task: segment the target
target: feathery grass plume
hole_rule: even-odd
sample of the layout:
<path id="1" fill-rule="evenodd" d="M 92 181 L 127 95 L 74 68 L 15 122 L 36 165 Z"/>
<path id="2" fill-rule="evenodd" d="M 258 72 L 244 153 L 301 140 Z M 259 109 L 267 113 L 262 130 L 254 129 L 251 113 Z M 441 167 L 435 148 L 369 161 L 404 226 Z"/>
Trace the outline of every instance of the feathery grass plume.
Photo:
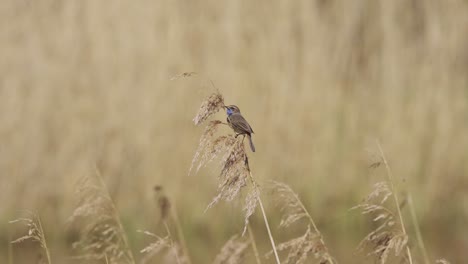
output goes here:
<path id="1" fill-rule="evenodd" d="M 250 218 L 254 213 L 258 203 L 258 199 L 260 198 L 260 192 L 259 188 L 252 188 L 252 189 L 248 194 L 246 197 L 243 209 L 244 215 L 244 229 L 242 233 L 242 237 L 243 236 L 247 230 L 249 224 L 249 220 Z"/>
<path id="2" fill-rule="evenodd" d="M 223 123 L 218 120 L 213 120 L 206 126 L 204 131 L 200 139 L 198 147 L 196 152 L 192 160 L 191 166 L 189 170 L 189 176 L 196 165 L 195 174 L 204 166 L 211 162 L 222 153 L 227 151 L 235 142 L 235 138 L 231 136 L 222 136 L 215 138 L 215 133 L 217 132 L 219 125 Z"/>
<path id="3" fill-rule="evenodd" d="M 148 263 L 152 263 L 154 257 L 160 253 L 164 253 L 163 259 L 163 263 L 167 263 L 174 264 L 172 263 L 182 264 L 186 264 L 190 263 L 187 257 L 183 254 L 183 250 L 177 243 L 173 241 L 169 234 L 165 237 L 161 237 L 153 233 L 146 231 L 139 230 L 136 232 L 142 233 L 156 240 L 150 243 L 147 247 L 143 248 L 140 252 L 146 254 L 143 258 L 141 262 L 143 264 Z"/>
<path id="4" fill-rule="evenodd" d="M 171 80 L 176 80 L 182 78 L 187 78 L 189 77 L 198 75 L 197 72 L 182 72 L 184 73 L 177 74 L 171 77 L 170 80 L 173 81 Z"/>
<path id="5" fill-rule="evenodd" d="M 172 212 L 171 207 L 171 203 L 169 199 L 166 195 L 162 186 L 160 185 L 155 185 L 153 189 L 155 192 L 156 201 L 160 212 L 160 223 L 162 223 L 166 229 L 167 235 L 164 239 L 147 231 L 138 231 L 145 234 L 156 238 L 157 240 L 148 247 L 141 252 L 146 252 L 150 253 L 145 256 L 145 260 L 148 261 L 161 250 L 161 247 L 164 246 L 171 249 L 166 253 L 165 258 L 169 263 L 174 263 L 174 261 L 179 264 L 185 263 L 189 264 L 191 263 L 183 234 L 177 219 L 177 217 L 173 217 L 178 234 L 181 242 L 181 246 L 176 242 L 172 235 L 170 231 L 168 222 L 170 216 Z"/>
<path id="6" fill-rule="evenodd" d="M 218 193 L 213 199 L 211 203 L 208 205 L 207 209 L 209 209 L 221 200 L 232 201 L 247 184 L 247 180 L 249 176 L 249 171 L 245 149 L 242 139 L 235 139 L 231 134 L 226 138 L 228 138 L 231 143 L 234 139 L 234 143 L 228 151 L 224 155 L 221 160 L 222 168 L 219 176 Z M 224 141 L 228 143 L 228 140 Z"/>
<path id="7" fill-rule="evenodd" d="M 117 215 L 116 209 L 98 172 L 96 171 L 95 177 L 84 176 L 78 182 L 76 191 L 77 201 L 77 206 L 72 215 L 68 220 L 70 224 L 77 225 L 80 229 L 80 238 L 77 242 L 73 243 L 73 247 L 81 253 L 76 258 L 91 260 L 102 260 L 106 259 L 111 263 L 135 263 L 133 256 L 129 248 L 126 236 L 120 221 Z"/>
<path id="8" fill-rule="evenodd" d="M 279 251 L 289 250 L 288 254 L 286 258 L 282 263 L 291 264 L 299 264 L 306 263 L 308 256 L 312 253 L 317 260 L 318 258 L 319 264 L 331 263 L 331 258 L 328 254 L 325 245 L 322 243 L 320 235 L 316 234 L 317 233 L 311 231 L 310 225 L 308 225 L 306 232 L 301 236 L 297 238 L 292 239 L 288 241 L 277 245 L 276 249 Z M 274 253 L 271 251 L 266 254 L 267 257 L 269 257 Z"/>
<path id="9" fill-rule="evenodd" d="M 413 264 L 411 250 L 407 243 L 408 239 L 402 213 L 400 208 L 406 203 L 405 199 L 401 204 L 399 198 L 397 194 L 398 186 L 398 181 L 396 181 L 391 170 L 379 141 L 377 139 L 376 144 L 379 150 L 380 156 L 382 161 L 385 166 L 387 176 L 395 206 L 397 215 L 399 220 L 399 227 L 403 237 L 403 241 L 407 240 L 405 243 L 407 261 L 411 264 Z"/>
<path id="10" fill-rule="evenodd" d="M 359 209 L 363 215 L 373 214 L 373 221 L 378 223 L 378 227 L 368 234 L 360 243 L 358 247 L 358 251 L 366 251 L 369 247 L 370 251 L 366 256 L 376 256 L 380 264 L 386 263 L 390 253 L 393 249 L 396 257 L 400 256 L 401 252 L 408 245 L 408 236 L 402 231 L 401 227 L 397 222 L 397 215 L 387 202 L 389 197 L 393 195 L 391 190 L 386 182 L 380 182 L 375 184 L 371 193 L 360 204 L 350 209 L 352 210 Z"/>
<path id="11" fill-rule="evenodd" d="M 31 240 L 39 243 L 41 247 L 44 251 L 47 259 L 47 264 L 51 264 L 49 249 L 48 249 L 44 233 L 40 219 L 38 215 L 31 213 L 29 218 L 20 218 L 10 221 L 11 224 L 16 223 L 22 223 L 28 227 L 28 234 L 18 238 L 10 243 L 15 244 L 20 243 L 26 240 Z"/>
<path id="12" fill-rule="evenodd" d="M 288 256 L 283 263 L 304 263 L 309 255 L 312 253 L 317 260 L 322 264 L 328 263 L 329 264 L 335 263 L 324 242 L 323 238 L 314 221 L 297 194 L 287 185 L 281 182 L 271 181 L 270 188 L 274 191 L 276 204 L 281 207 L 282 216 L 280 226 L 286 228 L 302 219 L 306 219 L 310 222 L 305 233 L 300 237 L 292 239 L 277 246 L 277 250 L 281 251 L 285 250 L 289 250 Z M 266 255 L 271 255 L 271 251 Z M 310 226 L 310 225 L 312 225 L 313 231 Z"/>
<path id="13" fill-rule="evenodd" d="M 239 264 L 244 262 L 245 252 L 249 245 L 249 242 L 245 239 L 242 238 L 237 235 L 235 235 L 226 242 L 222 248 L 220 253 L 216 257 L 213 264 Z"/>
<path id="14" fill-rule="evenodd" d="M 218 90 L 212 94 L 207 98 L 203 101 L 196 116 L 195 116 L 193 120 L 195 124 L 196 125 L 200 125 L 212 115 L 216 113 L 225 105 L 224 103 L 224 99 L 221 93 Z"/>

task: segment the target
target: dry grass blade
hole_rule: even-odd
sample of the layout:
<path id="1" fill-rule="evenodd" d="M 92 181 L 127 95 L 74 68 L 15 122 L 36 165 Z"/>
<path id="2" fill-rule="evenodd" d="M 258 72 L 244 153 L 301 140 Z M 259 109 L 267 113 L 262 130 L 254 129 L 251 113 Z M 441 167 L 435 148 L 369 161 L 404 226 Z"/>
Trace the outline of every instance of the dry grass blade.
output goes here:
<path id="1" fill-rule="evenodd" d="M 450 264 L 450 262 L 445 259 L 438 259 L 437 261 L 436 259 L 436 264 Z"/>
<path id="2" fill-rule="evenodd" d="M 241 238 L 237 234 L 228 240 L 222 248 L 220 253 L 216 257 L 213 264 L 238 264 L 243 263 L 245 252 L 249 245 L 249 242 Z"/>
<path id="3" fill-rule="evenodd" d="M 361 214 L 373 214 L 373 222 L 379 222 L 378 227 L 368 234 L 360 243 L 357 250 L 364 251 L 368 251 L 368 256 L 375 255 L 380 263 L 383 264 L 388 260 L 389 254 L 393 249 L 395 256 L 399 257 L 403 249 L 407 247 L 408 241 L 408 237 L 401 229 L 400 225 L 398 225 L 395 219 L 396 215 L 392 209 L 386 205 L 388 198 L 392 196 L 392 192 L 386 182 L 380 182 L 375 184 L 372 191 L 362 203 L 352 208 L 352 210 L 357 209 L 361 210 Z"/>
<path id="4" fill-rule="evenodd" d="M 193 120 L 195 124 L 196 125 L 200 125 L 212 115 L 216 113 L 225 105 L 224 103 L 224 99 L 222 95 L 218 90 L 203 101 L 196 116 L 195 116 Z"/>
<path id="5" fill-rule="evenodd" d="M 78 199 L 77 206 L 69 220 L 70 224 L 79 226 L 80 232 L 80 238 L 77 242 L 73 243 L 73 247 L 79 251 L 79 255 L 77 258 L 100 260 L 108 259 L 109 263 L 135 263 L 131 252 L 129 248 L 126 236 L 117 214 L 115 207 L 98 173 L 96 173 L 96 177 L 83 177 L 77 185 L 76 195 Z"/>
<path id="6" fill-rule="evenodd" d="M 39 216 L 31 213 L 31 218 L 20 218 L 10 221 L 11 224 L 16 223 L 22 223 L 28 227 L 28 234 L 18 238 L 11 242 L 13 244 L 22 242 L 26 240 L 31 240 L 39 243 L 41 247 L 45 252 L 47 260 L 47 263 L 51 263 L 49 250 L 46 241 L 45 236 Z"/>
<path id="7" fill-rule="evenodd" d="M 287 185 L 283 183 L 272 181 L 270 185 L 275 194 L 275 198 L 277 205 L 281 207 L 282 217 L 280 224 L 281 227 L 288 227 L 292 224 L 297 222 L 301 219 L 308 219 L 313 228 L 312 231 L 309 224 L 303 236 L 291 240 L 278 245 L 277 248 L 279 251 L 289 249 L 289 254 L 284 263 L 304 263 L 311 251 L 319 262 L 320 263 L 334 263 L 333 259 L 329 253 L 321 234 L 316 225 L 314 220 L 308 212 L 297 194 Z"/>

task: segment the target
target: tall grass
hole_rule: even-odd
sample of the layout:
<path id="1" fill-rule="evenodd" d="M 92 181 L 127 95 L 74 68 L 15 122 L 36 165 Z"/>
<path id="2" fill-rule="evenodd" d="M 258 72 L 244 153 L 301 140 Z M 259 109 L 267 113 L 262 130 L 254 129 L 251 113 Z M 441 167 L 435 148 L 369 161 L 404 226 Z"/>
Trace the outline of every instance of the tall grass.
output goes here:
<path id="1" fill-rule="evenodd" d="M 468 128 L 467 64 L 466 40 L 468 9 L 466 1 L 458 0 L 446 2 L 424 0 L 378 2 L 369 0 L 347 1 L 227 1 L 191 2 L 176 0 L 107 3 L 98 1 L 28 1 L 4 0 L 0 6 L 0 47 L 3 55 L 0 61 L 0 192 L 0 219 L 5 224 L 19 207 L 39 211 L 57 262 L 66 259 L 66 241 L 71 234 L 49 226 L 64 223 L 73 209 L 73 178 L 88 173 L 89 161 L 96 161 L 124 224 L 133 228 L 151 226 L 153 200 L 151 187 L 157 182 L 164 185 L 177 204 L 182 226 L 192 247 L 194 262 L 207 263 L 242 224 L 235 221 L 229 206 L 200 214 L 214 193 L 215 183 L 185 176 L 199 134 L 189 121 L 211 84 L 203 76 L 209 75 L 226 97 L 241 108 L 255 131 L 257 154 L 251 157 L 256 179 L 275 179 L 288 183 L 299 195 L 318 223 L 328 223 L 321 229 L 338 260 L 349 255 L 366 228 L 357 224 L 355 219 L 340 218 L 339 213 L 348 208 L 364 193 L 369 179 L 364 176 L 362 152 L 370 139 L 381 138 L 394 174 L 403 177 L 411 190 L 428 252 L 433 256 L 453 256 L 452 262 L 463 262 L 467 241 L 463 235 L 468 215 L 464 205 L 467 168 Z M 271 245 L 262 232 L 257 232 L 257 215 L 251 219 L 260 252 Z M 130 237 L 133 253 L 144 246 L 137 236 Z M 272 227 L 280 217 L 279 212 L 271 211 L 265 203 Z M 193 71 L 200 74 L 169 80 L 176 74 Z M 0 247 L 0 262 L 7 262 L 7 247 Z M 7 241 L 5 229 L 0 227 L 0 241 Z M 211 174 L 213 169 L 207 166 L 200 173 Z M 278 234 L 274 238 L 283 242 L 288 237 Z M 14 244 L 14 260 L 21 256 Z"/>

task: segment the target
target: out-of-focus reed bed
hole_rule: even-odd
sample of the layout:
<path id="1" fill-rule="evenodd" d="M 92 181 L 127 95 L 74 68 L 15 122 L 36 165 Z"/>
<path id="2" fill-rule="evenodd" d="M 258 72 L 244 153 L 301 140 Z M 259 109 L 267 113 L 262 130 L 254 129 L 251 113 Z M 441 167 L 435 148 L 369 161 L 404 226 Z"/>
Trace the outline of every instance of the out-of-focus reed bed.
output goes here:
<path id="1" fill-rule="evenodd" d="M 213 90 L 211 79 L 229 102 L 239 106 L 254 129 L 257 152 L 249 157 L 251 167 L 260 183 L 272 179 L 287 183 L 296 191 L 313 216 L 333 256 L 340 261 L 353 254 L 355 245 L 375 228 L 364 222 L 360 215 L 346 210 L 358 203 L 385 171 L 381 168 L 369 172 L 365 148 L 373 147 L 375 138 L 379 139 L 395 175 L 401 177 L 403 189 L 410 191 L 429 260 L 443 256 L 453 263 L 463 262 L 468 244 L 465 234 L 468 217 L 467 201 L 468 119 L 467 71 L 468 67 L 468 4 L 461 0 L 447 1 L 343 1 L 218 1 L 192 2 L 172 0 L 107 3 L 100 1 L 30 1 L 4 0 L 0 6 L 0 47 L 2 51 L 0 68 L 0 202 L 0 263 L 31 263 L 39 250 L 35 243 L 8 244 L 26 231 L 6 223 L 22 215 L 17 210 L 32 210 L 40 216 L 53 262 L 68 262 L 69 245 L 76 235 L 65 223 L 74 209 L 74 179 L 89 174 L 90 165 L 96 163 L 126 231 L 148 230 L 165 238 L 164 226 L 158 225 L 152 187 L 157 183 L 163 185 L 177 209 L 194 264 L 211 262 L 223 244 L 243 227 L 245 220 L 238 214 L 243 195 L 226 206 L 218 206 L 203 213 L 210 200 L 216 196 L 218 183 L 209 177 L 220 174 L 211 165 L 201 168 L 197 177 L 188 177 L 187 172 L 202 130 L 190 122 L 203 97 Z M 276 229 L 282 216 L 266 198 L 265 205 L 275 239 L 280 242 L 303 234 L 303 227 Z M 258 250 L 262 253 L 272 249 L 260 215 L 254 214 L 248 221 L 255 233 Z M 136 260 L 144 257 L 137 252 L 147 245 L 145 236 L 129 232 L 128 239 Z M 416 239 L 411 217 L 406 218 L 410 238 Z M 350 263 L 372 263 L 370 259 L 355 258 Z M 409 202 L 402 214 L 409 217 Z M 412 253 L 421 255 L 413 243 Z M 224 115 L 217 113 L 215 118 L 223 120 Z"/>

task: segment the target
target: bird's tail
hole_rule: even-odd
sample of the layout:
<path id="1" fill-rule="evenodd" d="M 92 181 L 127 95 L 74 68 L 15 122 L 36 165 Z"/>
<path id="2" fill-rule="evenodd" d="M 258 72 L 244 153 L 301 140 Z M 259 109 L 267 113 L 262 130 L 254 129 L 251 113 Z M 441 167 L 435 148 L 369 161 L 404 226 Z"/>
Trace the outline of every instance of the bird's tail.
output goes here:
<path id="1" fill-rule="evenodd" d="M 253 153 L 254 151 L 255 153 L 255 147 L 252 140 L 251 135 L 247 135 L 249 140 L 250 147 Z"/>

